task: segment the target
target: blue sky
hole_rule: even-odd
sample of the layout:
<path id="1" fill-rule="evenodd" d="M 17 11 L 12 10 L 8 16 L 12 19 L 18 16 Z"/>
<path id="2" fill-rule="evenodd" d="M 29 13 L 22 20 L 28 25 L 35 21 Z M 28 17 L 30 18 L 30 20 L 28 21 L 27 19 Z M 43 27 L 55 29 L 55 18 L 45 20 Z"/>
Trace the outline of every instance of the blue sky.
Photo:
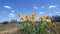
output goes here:
<path id="1" fill-rule="evenodd" d="M 49 16 L 56 15 L 60 15 L 60 0 L 0 0 L 0 22 L 8 20 L 16 19 L 19 20 L 18 13 L 22 13 L 23 15 L 26 14 L 31 15 L 33 13 L 37 14 L 36 15 L 36 17 L 43 15 L 47 15 L 48 13 Z"/>

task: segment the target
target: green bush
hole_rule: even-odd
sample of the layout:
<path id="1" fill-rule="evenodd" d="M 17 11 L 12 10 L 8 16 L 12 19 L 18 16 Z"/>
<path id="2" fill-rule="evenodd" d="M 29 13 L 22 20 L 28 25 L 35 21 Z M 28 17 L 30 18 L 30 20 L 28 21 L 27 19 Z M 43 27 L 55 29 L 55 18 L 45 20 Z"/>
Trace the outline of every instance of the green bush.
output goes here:
<path id="1" fill-rule="evenodd" d="M 17 23 L 17 20 L 11 20 L 10 23 Z"/>
<path id="2" fill-rule="evenodd" d="M 4 22 L 1 23 L 3 24 L 9 24 L 9 22 L 8 21 L 4 21 Z"/>
<path id="3" fill-rule="evenodd" d="M 60 22 L 60 16 L 55 15 L 57 16 L 52 16 L 51 20 L 52 18 L 52 22 Z"/>

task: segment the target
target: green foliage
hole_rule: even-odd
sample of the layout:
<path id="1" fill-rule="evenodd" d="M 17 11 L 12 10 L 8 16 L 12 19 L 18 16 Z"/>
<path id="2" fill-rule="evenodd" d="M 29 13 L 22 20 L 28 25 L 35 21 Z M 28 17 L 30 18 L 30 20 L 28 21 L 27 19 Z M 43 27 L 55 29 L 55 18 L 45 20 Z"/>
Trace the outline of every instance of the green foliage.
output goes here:
<path id="1" fill-rule="evenodd" d="M 52 16 L 52 21 L 55 22 L 60 22 L 60 16 L 55 15 L 57 16 Z"/>
<path id="2" fill-rule="evenodd" d="M 10 23 L 17 23 L 17 20 L 11 20 Z"/>
<path id="3" fill-rule="evenodd" d="M 8 21 L 4 21 L 4 22 L 1 23 L 3 24 L 9 24 L 9 22 Z"/>
<path id="4" fill-rule="evenodd" d="M 22 34 L 47 34 L 47 32 L 45 24 L 43 23 L 39 24 L 41 23 L 32 24 L 34 23 L 26 23 L 28 24 L 24 23 L 23 25 L 24 29 L 20 30 L 21 33 L 22 30 Z"/>

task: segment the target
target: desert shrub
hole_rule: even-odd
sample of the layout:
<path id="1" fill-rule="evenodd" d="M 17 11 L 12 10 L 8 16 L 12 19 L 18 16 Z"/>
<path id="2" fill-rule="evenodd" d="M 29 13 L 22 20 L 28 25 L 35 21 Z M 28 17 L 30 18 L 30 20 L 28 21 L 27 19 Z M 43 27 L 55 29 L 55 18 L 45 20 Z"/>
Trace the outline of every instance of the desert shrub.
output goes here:
<path id="1" fill-rule="evenodd" d="M 55 15 L 57 16 L 52 16 L 52 22 L 60 22 L 60 16 L 59 16 Z"/>
<path id="2" fill-rule="evenodd" d="M 10 23 L 17 23 L 17 20 L 11 20 Z"/>
<path id="3" fill-rule="evenodd" d="M 9 24 L 9 21 L 5 21 L 3 22 L 1 23 L 3 24 Z"/>

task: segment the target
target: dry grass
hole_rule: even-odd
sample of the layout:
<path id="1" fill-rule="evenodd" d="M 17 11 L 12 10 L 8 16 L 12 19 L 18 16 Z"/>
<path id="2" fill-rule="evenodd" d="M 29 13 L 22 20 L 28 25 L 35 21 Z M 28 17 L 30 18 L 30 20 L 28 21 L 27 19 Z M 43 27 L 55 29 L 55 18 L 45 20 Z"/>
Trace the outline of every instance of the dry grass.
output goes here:
<path id="1" fill-rule="evenodd" d="M 3 25 L 5 24 L 0 24 L 0 34 L 16 34 L 19 29 L 20 29 L 21 25 L 21 24 L 16 23 L 14 24 L 7 24 Z"/>
<path id="2" fill-rule="evenodd" d="M 60 34 L 60 22 L 52 22 L 54 23 L 50 24 L 51 25 L 46 28 L 49 28 L 51 32 L 48 34 Z M 21 26 L 22 28 L 21 24 L 17 24 L 19 23 L 15 24 L 5 24 L 7 25 L 0 24 L 0 31 L 3 31 L 8 30 L 12 28 L 19 28 L 19 30 Z M 16 34 L 16 32 L 14 33 Z"/>
<path id="3" fill-rule="evenodd" d="M 50 32 L 51 30 L 50 34 L 60 34 L 60 22 L 54 22 L 49 26 L 47 27 L 50 28 Z"/>
<path id="4" fill-rule="evenodd" d="M 0 24 L 0 31 L 6 30 L 12 28 L 16 28 L 20 27 L 20 24 L 16 23 L 17 24 L 7 24 L 3 25 L 5 24 Z"/>

